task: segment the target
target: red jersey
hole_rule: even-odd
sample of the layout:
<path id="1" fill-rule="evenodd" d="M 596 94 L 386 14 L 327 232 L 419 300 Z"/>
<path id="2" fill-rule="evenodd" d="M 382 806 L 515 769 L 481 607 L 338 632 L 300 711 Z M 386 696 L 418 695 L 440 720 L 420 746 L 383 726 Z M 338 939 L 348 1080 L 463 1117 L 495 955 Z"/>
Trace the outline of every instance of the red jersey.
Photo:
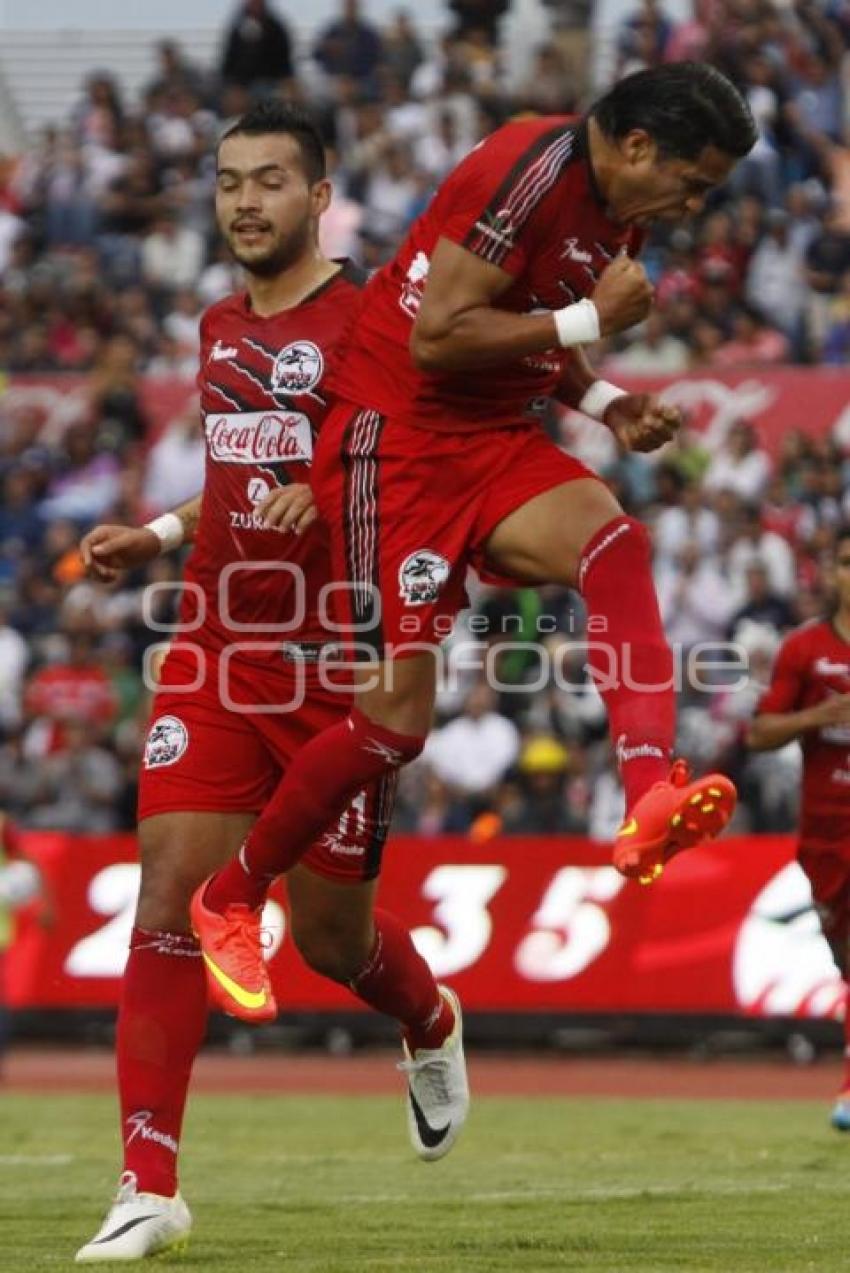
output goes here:
<path id="1" fill-rule="evenodd" d="M 803 754 L 803 783 L 800 839 L 803 846 L 850 854 L 850 725 L 833 725 L 806 732 L 801 739 Z M 808 624 L 789 635 L 781 646 L 769 687 L 759 703 L 758 714 L 789 713 L 816 705 L 832 695 L 850 693 L 850 646 L 837 633 L 831 623 L 825 621 Z"/>
<path id="2" fill-rule="evenodd" d="M 524 424 L 541 418 L 570 354 L 561 348 L 502 362 L 473 372 L 427 373 L 416 368 L 409 354 L 409 340 L 428 276 L 431 255 L 442 236 L 510 274 L 514 283 L 499 297 L 495 307 L 517 313 L 553 311 L 590 295 L 602 270 L 624 246 L 634 255 L 642 243 L 641 231 L 615 223 L 606 215 L 587 156 L 585 124 L 569 117 L 545 117 L 510 123 L 479 144 L 444 181 L 428 208 L 415 222 L 397 255 L 366 285 L 363 312 L 332 386 L 344 399 L 430 430 L 451 431 Z"/>
<path id="3" fill-rule="evenodd" d="M 308 481 L 315 436 L 327 411 L 325 380 L 362 295 L 362 272 L 348 266 L 294 308 L 263 318 L 252 312 L 247 294 L 229 296 L 213 306 L 202 316 L 199 385 L 207 451 L 203 500 L 193 550 L 186 564 L 180 619 L 186 627 L 185 637 L 217 652 L 231 642 L 249 646 L 265 643 L 268 649 L 240 649 L 240 656 L 274 661 L 285 642 L 328 639 L 317 612 L 318 593 L 331 579 L 326 533 L 319 523 L 300 536 L 267 529 L 254 508 L 276 486 Z M 201 608 L 204 618 L 197 631 L 191 631 Z"/>

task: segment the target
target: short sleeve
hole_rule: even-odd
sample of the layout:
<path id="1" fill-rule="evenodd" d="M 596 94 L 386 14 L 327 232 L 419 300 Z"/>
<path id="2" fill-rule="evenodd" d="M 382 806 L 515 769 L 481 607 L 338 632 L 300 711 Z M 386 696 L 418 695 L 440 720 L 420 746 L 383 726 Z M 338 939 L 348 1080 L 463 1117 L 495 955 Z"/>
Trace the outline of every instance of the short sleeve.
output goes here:
<path id="1" fill-rule="evenodd" d="M 448 180 L 441 193 L 443 204 L 439 234 L 515 277 L 522 273 L 528 258 L 528 229 L 532 214 L 552 188 L 573 153 L 574 132 L 563 125 L 529 134 L 526 125 L 518 124 L 501 129 L 483 142 L 463 161 Z"/>
<path id="2" fill-rule="evenodd" d="M 208 320 L 209 311 L 205 311 L 201 317 L 199 329 L 200 339 L 198 369 L 195 379 L 196 388 L 202 393 L 205 386 L 205 369 L 208 355 L 209 335 L 208 329 L 209 325 Z"/>
<path id="3" fill-rule="evenodd" d="M 757 715 L 792 712 L 800 706 L 804 685 L 805 661 L 802 654 L 799 638 L 785 641 L 781 647 L 775 663 L 770 684 L 760 700 L 756 710 Z"/>

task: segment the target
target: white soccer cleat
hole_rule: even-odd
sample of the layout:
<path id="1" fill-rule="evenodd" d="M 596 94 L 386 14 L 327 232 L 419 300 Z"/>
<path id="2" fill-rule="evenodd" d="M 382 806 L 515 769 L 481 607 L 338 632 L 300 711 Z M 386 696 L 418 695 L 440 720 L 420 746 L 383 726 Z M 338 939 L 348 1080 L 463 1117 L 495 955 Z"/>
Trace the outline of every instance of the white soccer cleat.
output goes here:
<path id="1" fill-rule="evenodd" d="M 397 1067 L 408 1076 L 407 1114 L 411 1142 L 417 1154 L 426 1161 L 434 1161 L 446 1155 L 454 1144 L 467 1117 L 470 1099 L 462 1039 L 462 1013 L 458 997 L 446 987 L 440 986 L 440 993 L 452 1008 L 455 1023 L 453 1029 L 439 1049 L 419 1049 L 412 1055 L 405 1040 L 402 1047 L 406 1058 Z"/>
<path id="2" fill-rule="evenodd" d="M 187 1249 L 192 1222 L 189 1210 L 179 1193 L 170 1198 L 150 1193 L 138 1192 L 136 1176 L 131 1172 L 124 1172 L 116 1197 L 101 1228 L 90 1242 L 80 1248 L 75 1257 L 77 1263 L 138 1260 L 167 1251 L 176 1254 Z"/>

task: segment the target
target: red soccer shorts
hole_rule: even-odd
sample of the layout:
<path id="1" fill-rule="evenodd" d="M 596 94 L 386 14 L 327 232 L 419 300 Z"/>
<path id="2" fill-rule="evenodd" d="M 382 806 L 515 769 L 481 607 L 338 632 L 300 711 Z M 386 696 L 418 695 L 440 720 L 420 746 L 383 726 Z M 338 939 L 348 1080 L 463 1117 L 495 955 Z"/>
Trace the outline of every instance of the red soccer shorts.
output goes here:
<path id="1" fill-rule="evenodd" d="M 140 774 L 138 820 L 159 814 L 199 811 L 260 813 L 297 751 L 317 733 L 347 716 L 350 706 L 349 694 L 321 686 L 315 667 L 306 662 L 250 664 L 246 659 L 226 661 L 188 641 L 171 649 L 162 666 L 159 689 L 155 695 Z M 378 876 L 392 810 L 394 774 L 368 787 L 353 800 L 333 830 L 325 833 L 302 858 L 303 864 L 316 873 L 339 882 L 358 883 Z"/>
<path id="2" fill-rule="evenodd" d="M 841 852 L 831 852 L 801 845 L 798 850 L 798 860 L 811 885 L 814 904 L 819 917 L 822 929 L 837 965 L 843 976 L 847 977 L 850 952 L 850 858 Z"/>
<path id="3" fill-rule="evenodd" d="M 311 480 L 317 505 L 331 532 L 336 621 L 362 658 L 417 653 L 417 646 L 439 644 L 450 632 L 457 614 L 468 603 L 464 585 L 467 566 L 484 562 L 487 537 L 504 518 L 536 496 L 560 484 L 597 475 L 554 445 L 537 424 L 460 434 L 429 432 L 380 415 L 376 412 L 341 402 L 332 410 L 321 431 Z"/>

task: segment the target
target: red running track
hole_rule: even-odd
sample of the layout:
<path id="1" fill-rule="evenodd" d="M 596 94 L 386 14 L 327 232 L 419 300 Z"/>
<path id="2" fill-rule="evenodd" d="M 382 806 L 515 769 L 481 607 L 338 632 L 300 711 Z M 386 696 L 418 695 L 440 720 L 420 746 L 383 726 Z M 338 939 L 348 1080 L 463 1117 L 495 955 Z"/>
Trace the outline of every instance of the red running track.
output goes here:
<path id="1" fill-rule="evenodd" d="M 583 1096 L 609 1098 L 830 1100 L 840 1081 L 839 1061 L 798 1068 L 785 1060 L 746 1059 L 698 1061 L 686 1058 L 532 1056 L 485 1052 L 469 1057 L 470 1075 L 476 1095 L 511 1096 Z M 209 1050 L 197 1060 L 192 1091 L 212 1093 L 347 1094 L 394 1094 L 398 1092 L 397 1054 L 389 1051 L 358 1052 L 352 1056 L 336 1057 L 321 1052 L 307 1053 L 263 1052 L 246 1058 Z M 2 1073 L 6 1092 L 82 1092 L 114 1090 L 114 1065 L 111 1051 L 100 1049 L 55 1049 L 17 1047 L 9 1053 Z"/>

